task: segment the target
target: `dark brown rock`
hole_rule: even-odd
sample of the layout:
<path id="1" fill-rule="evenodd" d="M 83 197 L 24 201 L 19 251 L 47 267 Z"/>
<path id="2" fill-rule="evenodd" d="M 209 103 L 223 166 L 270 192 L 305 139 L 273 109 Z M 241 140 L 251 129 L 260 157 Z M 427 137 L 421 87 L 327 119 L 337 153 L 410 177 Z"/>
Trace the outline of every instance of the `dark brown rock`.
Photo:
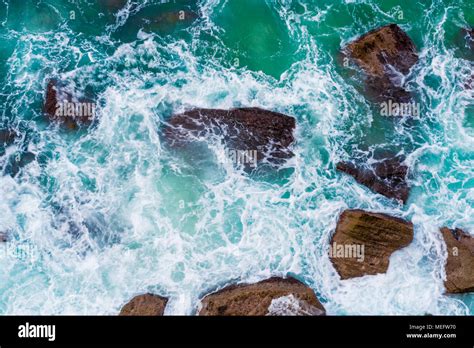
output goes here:
<path id="1" fill-rule="evenodd" d="M 344 50 L 344 54 L 352 58 L 359 67 L 363 69 L 367 76 L 367 86 L 370 92 L 378 99 L 391 99 L 395 102 L 407 102 L 411 100 L 410 94 L 400 85 L 400 81 L 399 74 L 406 75 L 410 69 L 418 60 L 415 45 L 405 32 L 395 24 L 391 24 L 372 30 L 347 45 Z"/>
<path id="2" fill-rule="evenodd" d="M 283 278 L 273 277 L 266 280 L 253 284 L 246 284 L 232 285 L 206 296 L 202 300 L 202 307 L 198 314 L 201 316 L 253 316 L 276 315 L 325 315 L 325 309 L 319 301 L 313 291 L 308 287 L 294 278 Z"/>
<path id="3" fill-rule="evenodd" d="M 85 98 L 78 98 L 73 95 L 72 91 L 67 88 L 65 84 L 54 79 L 50 79 L 47 86 L 44 107 L 44 111 L 49 120 L 53 122 L 58 122 L 63 124 L 70 129 L 76 129 L 82 125 L 86 126 L 91 124 L 95 116 L 95 104 L 91 101 Z M 68 115 L 68 106 L 72 106 L 74 110 L 72 115 Z M 62 114 L 58 113 L 63 105 L 65 106 Z M 94 106 L 94 110 L 92 110 L 87 106 Z"/>
<path id="4" fill-rule="evenodd" d="M 403 158 L 399 157 L 392 157 L 378 161 L 370 166 L 366 165 L 356 165 L 350 162 L 339 162 L 336 167 L 337 169 L 354 177 L 357 182 L 368 187 L 375 192 L 379 193 L 389 198 L 400 200 L 405 204 L 409 195 L 409 187 L 406 181 L 408 167 L 403 164 Z"/>
<path id="5" fill-rule="evenodd" d="M 149 294 L 140 295 L 135 297 L 126 304 L 121 310 L 119 315 L 124 316 L 162 316 L 164 312 L 168 299 L 162 296 L 147 293 Z"/>
<path id="6" fill-rule="evenodd" d="M 194 109 L 181 114 L 172 116 L 164 131 L 165 136 L 173 146 L 180 146 L 201 137 L 207 137 L 211 135 L 217 135 L 221 137 L 228 148 L 240 151 L 256 151 L 257 162 L 267 159 L 271 163 L 280 163 L 294 155 L 288 148 L 294 140 L 293 133 L 295 126 L 295 119 L 279 113 L 257 108 L 238 108 L 229 110 L 209 109 Z"/>
<path id="7" fill-rule="evenodd" d="M 445 280 L 446 293 L 462 293 L 474 291 L 474 238 L 467 233 L 459 229 L 451 230 L 447 228 L 442 228 L 441 231 L 447 247 L 448 255 L 447 262 L 445 267 L 447 279 Z"/>
<path id="8" fill-rule="evenodd" d="M 393 252 L 409 245 L 413 239 L 413 224 L 402 219 L 384 214 L 368 212 L 361 210 L 346 210 L 340 215 L 335 232 L 331 241 L 331 249 L 330 258 L 341 279 L 345 279 L 387 272 L 389 264 L 389 259 Z M 342 246 L 346 250 L 353 250 L 354 246 L 359 246 L 363 256 L 362 258 L 346 253 L 341 256 L 338 252 L 338 246 Z"/>

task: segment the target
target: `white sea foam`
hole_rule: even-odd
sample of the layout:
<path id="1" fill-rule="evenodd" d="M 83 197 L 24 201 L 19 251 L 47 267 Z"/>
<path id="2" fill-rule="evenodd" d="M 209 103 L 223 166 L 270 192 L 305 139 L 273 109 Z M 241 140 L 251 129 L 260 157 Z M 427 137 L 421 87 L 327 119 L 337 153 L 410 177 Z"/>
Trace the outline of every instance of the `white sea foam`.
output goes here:
<path id="1" fill-rule="evenodd" d="M 100 96 L 100 122 L 80 137 L 68 136 L 54 129 L 41 129 L 41 140 L 34 145 L 37 154 L 53 145 L 51 158 L 42 170 L 37 163 L 28 164 L 18 178 L 0 177 L 0 228 L 10 231 L 15 241 L 30 241 L 42 255 L 37 263 L 4 257 L 0 271 L 0 312 L 7 314 L 116 314 L 123 303 L 136 294 L 151 291 L 171 298 L 165 314 L 192 314 L 204 293 L 233 281 L 257 281 L 273 275 L 297 274 L 324 299 L 328 314 L 467 314 L 470 310 L 457 299 L 443 295 L 445 253 L 438 228 L 444 225 L 473 228 L 472 159 L 464 158 L 460 117 L 450 112 L 462 109 L 458 96 L 468 97 L 465 91 L 450 92 L 450 74 L 460 75 L 455 68 L 456 59 L 447 51 L 438 59 L 433 52 L 423 51 L 417 82 L 426 92 L 424 101 L 430 106 L 430 98 L 441 98 L 443 104 L 430 109 L 427 118 L 439 120 L 441 129 L 436 133 L 427 130 L 429 143 L 419 147 L 407 160 L 413 170 L 413 194 L 407 207 L 403 208 L 355 183 L 353 178 L 335 173 L 334 164 L 348 154 L 343 145 L 356 137 L 373 119 L 363 97 L 327 66 L 318 65 L 319 49 L 307 31 L 287 22 L 289 29 L 302 43 L 307 58 L 294 64 L 278 83 L 262 73 L 225 68 L 212 58 L 204 67 L 195 54 L 196 46 L 184 41 L 166 41 L 154 35 L 141 32 L 135 42 L 122 45 L 96 69 L 106 69 L 109 85 Z M 297 118 L 295 156 L 286 166 L 295 170 L 280 184 L 250 178 L 223 158 L 224 147 L 211 141 L 209 168 L 196 166 L 191 155 L 171 153 L 162 143 L 158 135 L 160 127 L 170 114 L 194 107 L 229 108 L 240 105 L 261 107 L 289 114 Z M 388 273 L 341 281 L 328 257 L 329 241 L 340 212 L 347 208 L 361 208 L 411 219 L 415 226 L 415 240 L 410 246 L 393 254 Z M 13 59 L 10 82 L 27 90 L 41 92 L 40 75 L 31 68 L 39 60 L 55 72 L 55 59 L 42 56 L 32 48 L 37 40 L 49 42 L 66 56 L 83 52 L 64 35 L 25 37 Z M 218 35 L 210 16 L 215 1 L 202 2 L 203 21 L 198 28 Z M 444 88 L 436 90 L 424 85 L 422 77 L 433 73 L 441 79 Z M 86 72 L 93 73 L 95 68 L 83 68 L 69 73 L 67 77 L 82 83 Z M 117 17 L 115 29 L 127 20 L 132 5 L 131 1 Z M 137 62 L 147 65 L 155 73 L 145 73 L 133 68 Z M 132 67 L 123 72 L 114 71 L 114 67 L 128 61 Z M 18 114 L 28 97 L 14 103 Z M 352 119 L 362 108 L 365 118 Z M 423 157 L 432 154 L 437 160 Z M 302 14 L 313 18 L 315 13 Z"/>

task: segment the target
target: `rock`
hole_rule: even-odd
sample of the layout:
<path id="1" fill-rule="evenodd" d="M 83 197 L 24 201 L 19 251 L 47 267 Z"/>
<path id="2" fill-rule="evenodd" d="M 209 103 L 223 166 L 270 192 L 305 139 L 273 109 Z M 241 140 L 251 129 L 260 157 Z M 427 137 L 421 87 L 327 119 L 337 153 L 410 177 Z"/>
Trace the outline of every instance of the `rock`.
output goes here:
<path id="1" fill-rule="evenodd" d="M 7 233 L 3 232 L 0 232 L 0 243 L 4 243 L 8 241 L 8 238 Z"/>
<path id="2" fill-rule="evenodd" d="M 466 47 L 467 47 L 471 50 L 473 50 L 474 48 L 474 29 L 472 28 L 462 28 L 461 31 L 462 35 L 464 38 L 466 43 Z"/>
<path id="3" fill-rule="evenodd" d="M 370 166 L 366 165 L 356 165 L 350 162 L 341 162 L 337 163 L 336 168 L 340 171 L 344 172 L 354 177 L 357 182 L 368 187 L 375 192 L 379 193 L 389 198 L 397 199 L 405 203 L 408 198 L 410 189 L 406 180 L 408 170 L 407 166 L 403 164 L 403 158 L 398 156 L 383 159 Z"/>
<path id="4" fill-rule="evenodd" d="M 255 153 L 257 163 L 266 160 L 273 164 L 278 164 L 294 155 L 288 148 L 294 140 L 293 133 L 295 126 L 295 118 L 278 113 L 257 108 L 238 108 L 229 110 L 209 109 L 194 109 L 181 114 L 172 116 L 164 131 L 165 136 L 173 146 L 180 146 L 198 138 L 216 135 L 221 137 L 229 150 L 250 154 Z"/>
<path id="5" fill-rule="evenodd" d="M 99 0 L 99 3 L 104 6 L 110 11 L 117 11 L 124 7 L 127 3 L 127 0 Z"/>
<path id="6" fill-rule="evenodd" d="M 182 23 L 188 25 L 198 18 L 199 18 L 198 14 L 193 11 L 187 10 L 177 10 L 165 12 L 155 17 L 151 20 L 150 27 L 153 30 L 157 30 L 172 27 Z"/>
<path id="7" fill-rule="evenodd" d="M 389 259 L 393 252 L 409 245 L 413 239 L 413 224 L 402 219 L 384 214 L 368 212 L 361 210 L 346 210 L 340 215 L 336 230 L 331 240 L 330 259 L 342 280 L 367 275 L 373 275 L 386 272 L 389 265 Z"/>
<path id="8" fill-rule="evenodd" d="M 19 145 L 20 149 L 15 153 L 10 156 L 7 160 L 0 165 L 0 173 L 7 174 L 14 177 L 19 173 L 21 169 L 36 159 L 35 154 L 25 150 L 26 146 Z M 6 147 L 13 144 L 17 138 L 19 138 L 18 134 L 13 130 L 7 129 L 5 130 L 0 130 L 0 144 Z M 6 155 L 4 149 L 0 148 L 0 156 Z"/>
<path id="9" fill-rule="evenodd" d="M 54 79 L 52 79 L 48 82 L 45 99 L 44 111 L 50 121 L 62 123 L 69 129 L 76 129 L 82 125 L 90 125 L 95 117 L 95 103 L 84 98 L 76 98 L 73 94 L 65 85 L 65 84 Z"/>
<path id="10" fill-rule="evenodd" d="M 363 69 L 367 76 L 367 86 L 370 92 L 374 94 L 378 99 L 390 99 L 395 102 L 408 102 L 412 99 L 410 95 L 401 85 L 400 74 L 405 75 L 409 72 L 410 68 L 418 61 L 415 45 L 405 32 L 395 24 L 390 24 L 385 26 L 372 30 L 347 45 L 344 50 L 344 53 L 353 59 L 358 66 Z"/>
<path id="11" fill-rule="evenodd" d="M 168 299 L 164 297 L 157 295 L 146 293 L 148 294 L 139 295 L 135 297 L 126 304 L 121 310 L 119 315 L 124 316 L 163 316 L 164 312 Z"/>
<path id="12" fill-rule="evenodd" d="M 447 247 L 448 255 L 447 262 L 445 267 L 446 273 L 446 279 L 444 283 L 446 288 L 446 293 L 462 293 L 474 291 L 474 238 L 467 233 L 459 229 L 451 230 L 447 228 L 442 228 L 441 231 Z"/>
<path id="13" fill-rule="evenodd" d="M 252 284 L 241 284 L 228 286 L 221 290 L 207 295 L 201 300 L 202 306 L 199 312 L 199 316 L 253 316 L 276 315 L 325 315 L 325 309 L 319 301 L 313 291 L 308 287 L 294 278 L 283 278 L 274 277 Z"/>
<path id="14" fill-rule="evenodd" d="M 3 145 L 11 145 L 15 140 L 17 136 L 16 132 L 12 130 L 8 129 L 0 129 L 0 144 Z"/>
<path id="15" fill-rule="evenodd" d="M 12 156 L 5 167 L 5 172 L 11 176 L 14 177 L 19 173 L 21 169 L 29 164 L 35 160 L 36 158 L 35 154 L 27 151 L 25 152 L 21 152 L 14 156 Z"/>

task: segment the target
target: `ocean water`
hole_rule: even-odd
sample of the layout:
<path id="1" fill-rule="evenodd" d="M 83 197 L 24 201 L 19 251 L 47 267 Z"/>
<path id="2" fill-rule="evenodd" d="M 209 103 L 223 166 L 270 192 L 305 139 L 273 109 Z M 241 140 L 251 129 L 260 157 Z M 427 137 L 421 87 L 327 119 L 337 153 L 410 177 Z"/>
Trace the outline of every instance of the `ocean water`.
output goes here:
<path id="1" fill-rule="evenodd" d="M 438 229 L 443 226 L 474 232 L 474 111 L 472 90 L 465 86 L 472 74 L 472 55 L 460 31 L 474 24 L 474 4 L 468 0 L 379 1 L 375 0 L 202 0 L 198 1 L 78 0 L 0 0 L 0 128 L 13 127 L 20 136 L 12 146 L 0 148 L 0 231 L 8 231 L 11 240 L 0 251 L 0 314 L 117 314 L 122 305 L 137 293 L 154 292 L 170 298 L 165 314 L 195 314 L 200 296 L 230 282 L 255 282 L 271 275 L 293 275 L 313 288 L 330 315 L 387 314 L 414 314 L 471 315 L 474 311 L 474 295 L 445 296 L 443 284 L 446 250 Z M 225 108 L 253 105 L 296 117 L 294 157 L 276 172 L 248 174 L 226 162 L 223 147 L 210 141 L 204 154 L 169 150 L 159 132 L 171 115 L 194 107 Z M 342 65 L 339 50 L 348 42 L 371 29 L 389 23 L 398 23 L 416 43 L 420 59 L 406 80 L 422 109 L 418 120 L 382 118 L 375 112 L 374 106 L 360 90 L 360 75 Z M 339 214 L 346 208 L 360 208 L 410 219 L 416 231 L 411 246 L 393 253 L 387 273 L 341 281 L 328 257 L 329 242 Z M 405 207 L 375 193 L 334 169 L 337 161 L 369 157 L 385 149 L 405 155 L 410 166 L 411 197 Z M 70 131 L 48 122 L 42 112 L 46 83 L 52 76 L 68 82 L 97 102 L 98 122 L 90 128 Z M 8 174 L 8 161 L 28 154 L 36 156 L 14 176 Z"/>

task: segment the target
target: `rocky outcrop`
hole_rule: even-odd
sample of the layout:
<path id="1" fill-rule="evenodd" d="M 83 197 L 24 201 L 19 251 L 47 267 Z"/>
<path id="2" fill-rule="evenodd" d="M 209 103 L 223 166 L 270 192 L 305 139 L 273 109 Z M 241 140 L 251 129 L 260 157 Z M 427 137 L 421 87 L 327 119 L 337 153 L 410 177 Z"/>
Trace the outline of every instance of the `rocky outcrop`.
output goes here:
<path id="1" fill-rule="evenodd" d="M 202 316 L 253 316 L 276 315 L 325 315 L 325 310 L 312 290 L 294 278 L 283 278 L 273 277 L 266 280 L 252 284 L 246 284 L 232 285 L 206 296 L 201 301 L 202 307 L 198 313 Z"/>
<path id="2" fill-rule="evenodd" d="M 413 226 L 410 222 L 384 214 L 368 212 L 361 210 L 346 210 L 340 215 L 336 230 L 332 238 L 330 248 L 330 259 L 341 278 L 344 279 L 384 273 L 388 270 L 390 256 L 396 251 L 409 245 L 413 239 Z"/>
<path id="3" fill-rule="evenodd" d="M 45 101 L 43 110 L 50 121 L 62 123 L 69 129 L 76 129 L 81 126 L 86 126 L 91 124 L 95 117 L 95 103 L 85 98 L 78 98 L 73 95 L 72 91 L 67 88 L 65 84 L 52 78 L 48 83 L 46 90 Z"/>
<path id="4" fill-rule="evenodd" d="M 447 228 L 442 228 L 441 232 L 447 247 L 448 256 L 445 268 L 446 272 L 445 288 L 447 293 L 461 293 L 474 291 L 474 238 L 467 233 L 459 229 L 451 230 Z"/>
<path id="5" fill-rule="evenodd" d="M 124 316 L 162 316 L 164 312 L 168 299 L 164 297 L 157 295 L 148 293 L 148 294 L 139 295 L 135 297 L 126 304 L 121 310 L 119 315 Z"/>
<path id="6" fill-rule="evenodd" d="M 400 74 L 405 75 L 409 72 L 410 68 L 418 61 L 415 45 L 405 32 L 395 24 L 390 24 L 370 31 L 347 45 L 343 51 L 343 53 L 351 58 L 367 75 L 367 86 L 371 92 L 377 99 L 382 100 L 390 99 L 395 102 L 409 102 L 411 99 L 410 95 L 401 85 Z"/>
<path id="7" fill-rule="evenodd" d="M 174 146 L 180 146 L 195 140 L 212 136 L 219 136 L 230 150 L 248 154 L 255 152 L 257 163 L 267 160 L 270 164 L 278 164 L 294 155 L 289 149 L 290 144 L 294 141 L 293 132 L 295 125 L 295 119 L 286 115 L 258 108 L 238 108 L 229 110 L 211 109 L 194 109 L 181 114 L 172 116 L 164 130 L 165 138 Z"/>
<path id="8" fill-rule="evenodd" d="M 403 164 L 403 157 L 395 156 L 378 161 L 371 165 L 356 165 L 350 162 L 339 162 L 336 166 L 337 169 L 354 177 L 357 182 L 368 187 L 372 190 L 387 197 L 399 200 L 406 204 L 409 194 L 409 187 L 406 179 L 407 177 L 408 167 Z"/>

